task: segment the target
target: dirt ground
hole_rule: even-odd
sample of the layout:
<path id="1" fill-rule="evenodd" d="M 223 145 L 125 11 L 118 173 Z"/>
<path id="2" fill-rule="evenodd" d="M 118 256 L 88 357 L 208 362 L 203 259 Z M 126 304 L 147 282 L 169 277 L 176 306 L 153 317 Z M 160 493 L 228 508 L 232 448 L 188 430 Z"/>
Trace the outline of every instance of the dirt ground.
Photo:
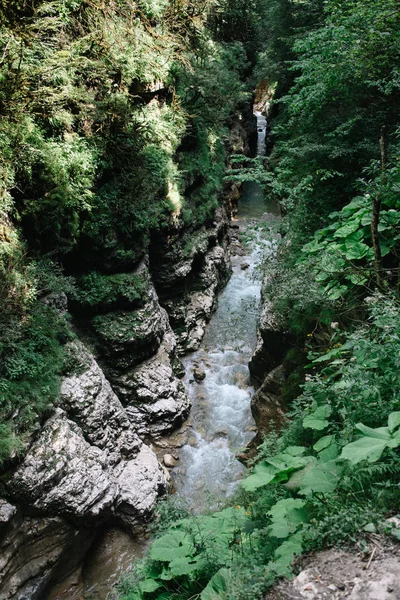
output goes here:
<path id="1" fill-rule="evenodd" d="M 265 596 L 265 600 L 396 600 L 400 600 L 400 545 L 393 545 L 383 544 L 377 537 L 371 543 L 367 552 L 353 552 L 338 550 L 329 550 L 310 555 L 302 560 L 300 573 L 291 581 L 285 581 L 281 583 Z"/>

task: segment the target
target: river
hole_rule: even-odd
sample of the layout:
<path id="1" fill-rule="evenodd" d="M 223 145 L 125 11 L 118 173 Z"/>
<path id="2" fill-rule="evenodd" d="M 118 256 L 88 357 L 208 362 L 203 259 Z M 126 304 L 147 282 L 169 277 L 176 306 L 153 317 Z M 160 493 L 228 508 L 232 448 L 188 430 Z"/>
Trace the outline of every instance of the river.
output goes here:
<path id="1" fill-rule="evenodd" d="M 275 245 L 270 239 L 268 223 L 277 216 L 277 209 L 275 205 L 266 206 L 263 193 L 258 184 L 249 181 L 243 185 L 237 218 L 233 221 L 237 234 L 244 241 L 240 253 L 232 257 L 232 275 L 226 287 L 219 297 L 217 309 L 210 322 L 199 350 L 184 358 L 186 390 L 192 402 L 191 420 L 193 427 L 190 443 L 182 448 L 178 467 L 173 472 L 176 492 L 196 512 L 216 507 L 234 492 L 245 470 L 242 464 L 235 458 L 235 454 L 246 446 L 254 435 L 254 424 L 250 409 L 250 401 L 254 390 L 250 383 L 248 363 L 255 348 L 258 318 L 260 309 L 261 279 L 260 263 L 274 251 Z M 192 375 L 196 369 L 207 376 L 199 384 Z"/>

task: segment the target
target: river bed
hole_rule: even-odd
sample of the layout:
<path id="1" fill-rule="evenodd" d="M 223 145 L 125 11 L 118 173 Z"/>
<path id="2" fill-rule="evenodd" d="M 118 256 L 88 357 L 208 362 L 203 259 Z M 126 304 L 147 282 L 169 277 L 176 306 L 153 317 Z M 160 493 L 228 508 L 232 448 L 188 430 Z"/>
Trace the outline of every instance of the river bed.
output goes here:
<path id="1" fill-rule="evenodd" d="M 254 390 L 250 383 L 248 364 L 255 347 L 260 308 L 262 275 L 260 265 L 276 248 L 268 232 L 268 222 L 276 219 L 278 212 L 274 205 L 266 206 L 261 188 L 255 182 L 244 183 L 237 217 L 232 223 L 243 243 L 238 254 L 232 257 L 233 272 L 228 284 L 219 297 L 217 309 L 208 326 L 199 350 L 184 358 L 186 389 L 192 403 L 191 421 L 193 429 L 188 443 L 180 452 L 179 466 L 173 472 L 176 492 L 194 512 L 216 508 L 234 493 L 246 469 L 235 457 L 236 453 L 243 449 L 254 436 L 254 423 L 250 408 L 250 401 Z M 206 376 L 203 381 L 197 382 L 193 375 L 196 371 Z"/>

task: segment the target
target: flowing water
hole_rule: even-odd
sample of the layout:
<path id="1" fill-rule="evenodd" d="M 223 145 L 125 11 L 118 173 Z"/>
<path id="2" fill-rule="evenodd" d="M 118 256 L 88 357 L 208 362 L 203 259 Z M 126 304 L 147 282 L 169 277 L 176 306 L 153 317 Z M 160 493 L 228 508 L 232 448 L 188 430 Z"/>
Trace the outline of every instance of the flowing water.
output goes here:
<path id="1" fill-rule="evenodd" d="M 177 494 L 183 498 L 194 511 L 215 507 L 233 493 L 246 470 L 234 456 L 254 437 L 254 425 L 250 408 L 250 400 L 254 391 L 250 384 L 248 364 L 256 343 L 256 336 L 260 305 L 261 279 L 260 262 L 275 250 L 275 244 L 265 234 L 270 220 L 276 219 L 278 210 L 275 205 L 266 206 L 262 191 L 257 183 L 244 183 L 236 224 L 245 243 L 245 254 L 232 257 L 233 274 L 229 282 L 219 298 L 218 307 L 209 324 L 200 349 L 184 359 L 186 388 L 193 405 L 191 416 L 193 431 L 188 444 L 181 449 L 179 467 L 174 470 L 173 475 Z M 207 376 L 200 384 L 193 378 L 193 372 L 200 369 Z"/>

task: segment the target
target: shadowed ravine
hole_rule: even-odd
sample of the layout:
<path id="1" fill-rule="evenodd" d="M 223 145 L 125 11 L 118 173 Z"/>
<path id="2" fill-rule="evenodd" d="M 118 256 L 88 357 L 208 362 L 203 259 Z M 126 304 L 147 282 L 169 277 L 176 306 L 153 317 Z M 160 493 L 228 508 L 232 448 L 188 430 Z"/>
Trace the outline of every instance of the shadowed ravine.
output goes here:
<path id="1" fill-rule="evenodd" d="M 250 384 L 248 364 L 255 346 L 260 303 L 262 273 L 258 266 L 275 250 L 268 225 L 279 218 L 279 210 L 274 203 L 266 204 L 262 190 L 256 182 L 246 182 L 242 187 L 237 216 L 232 223 L 232 275 L 227 285 L 220 295 L 217 309 L 208 325 L 200 349 L 184 358 L 186 390 L 193 404 L 190 419 L 192 427 L 188 442 L 180 451 L 179 465 L 173 472 L 175 492 L 195 512 L 214 507 L 234 493 L 246 469 L 234 456 L 253 438 L 255 429 L 250 408 L 250 401 L 254 390 Z M 141 557 L 149 542 L 135 540 L 119 529 L 109 528 L 99 535 L 83 566 L 81 576 L 72 576 L 70 580 L 54 588 L 47 600 L 106 600 L 119 597 L 113 590 L 122 573 L 130 567 L 134 559 Z M 197 368 L 207 376 L 200 384 L 194 380 L 193 373 Z M 259 137 L 266 134 L 258 131 Z"/>

